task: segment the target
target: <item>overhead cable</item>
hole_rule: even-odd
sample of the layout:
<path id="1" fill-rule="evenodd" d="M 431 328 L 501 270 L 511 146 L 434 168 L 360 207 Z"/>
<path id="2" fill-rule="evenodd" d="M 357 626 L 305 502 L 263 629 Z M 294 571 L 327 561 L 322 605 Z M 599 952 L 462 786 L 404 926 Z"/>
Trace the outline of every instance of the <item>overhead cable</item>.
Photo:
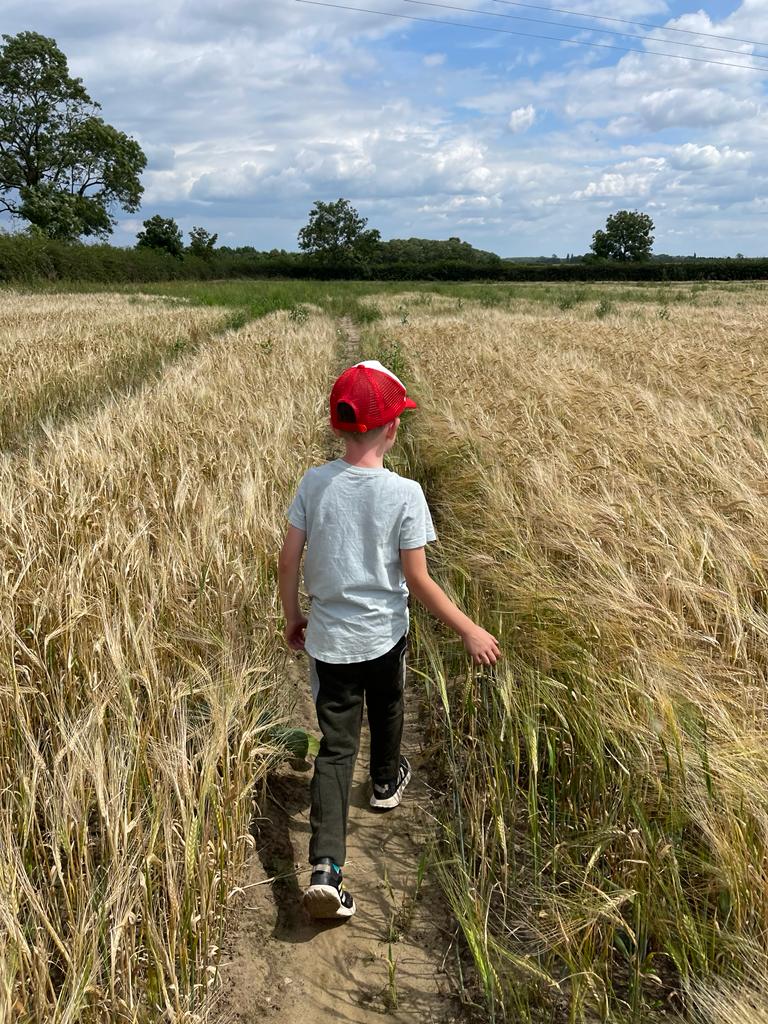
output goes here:
<path id="1" fill-rule="evenodd" d="M 731 36 L 721 35 L 708 32 L 640 22 L 613 17 L 598 15 L 528 3 L 521 0 L 491 0 L 504 5 L 555 13 L 571 16 L 634 26 L 654 30 L 705 37 L 746 44 L 768 48 L 768 42 L 762 42 Z"/>
<path id="2" fill-rule="evenodd" d="M 451 28 L 551 41 L 573 45 L 646 55 L 656 55 L 672 59 L 761 73 L 768 73 L 768 68 L 754 65 L 713 60 L 706 58 L 671 53 L 634 47 L 623 47 L 613 44 L 575 40 L 566 37 L 522 32 L 508 29 L 462 23 L 440 19 L 426 18 L 328 2 L 328 0 L 294 0 L 307 5 L 391 18 L 425 24 L 445 26 Z"/>
<path id="3" fill-rule="evenodd" d="M 747 57 L 768 59 L 768 55 L 747 54 L 742 51 L 676 40 L 665 40 L 642 34 L 634 34 L 622 31 L 598 28 L 588 28 L 584 26 L 556 22 L 519 15 L 504 14 L 488 11 L 481 11 L 469 8 L 459 7 L 429 0 L 401 0 L 406 3 L 449 10 L 476 15 L 520 21 L 530 23 L 548 25 L 557 29 L 574 29 L 579 32 L 592 31 L 610 35 L 686 47 Z"/>

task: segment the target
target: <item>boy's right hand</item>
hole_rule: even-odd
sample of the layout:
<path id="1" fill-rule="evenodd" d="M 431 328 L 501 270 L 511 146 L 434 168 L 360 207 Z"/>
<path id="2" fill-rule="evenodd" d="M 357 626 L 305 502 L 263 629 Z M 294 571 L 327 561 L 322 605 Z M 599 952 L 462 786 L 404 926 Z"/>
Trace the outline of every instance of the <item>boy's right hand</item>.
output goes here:
<path id="1" fill-rule="evenodd" d="M 305 631 L 308 621 L 306 617 L 300 616 L 298 619 L 286 621 L 285 636 L 287 642 L 290 648 L 295 651 L 299 651 L 304 650 L 305 635 Z"/>
<path id="2" fill-rule="evenodd" d="M 494 665 L 501 655 L 497 639 L 477 624 L 473 624 L 470 628 L 463 633 L 462 637 L 466 650 L 471 656 L 475 664 Z"/>

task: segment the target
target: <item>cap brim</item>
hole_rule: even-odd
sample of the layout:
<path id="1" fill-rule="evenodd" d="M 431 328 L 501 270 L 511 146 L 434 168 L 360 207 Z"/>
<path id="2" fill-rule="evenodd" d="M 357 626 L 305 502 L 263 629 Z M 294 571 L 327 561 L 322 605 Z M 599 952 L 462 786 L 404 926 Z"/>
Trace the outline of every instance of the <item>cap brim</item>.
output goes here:
<path id="1" fill-rule="evenodd" d="M 409 398 L 405 398 L 404 403 L 403 411 L 411 409 L 417 409 L 418 407 L 415 401 Z"/>

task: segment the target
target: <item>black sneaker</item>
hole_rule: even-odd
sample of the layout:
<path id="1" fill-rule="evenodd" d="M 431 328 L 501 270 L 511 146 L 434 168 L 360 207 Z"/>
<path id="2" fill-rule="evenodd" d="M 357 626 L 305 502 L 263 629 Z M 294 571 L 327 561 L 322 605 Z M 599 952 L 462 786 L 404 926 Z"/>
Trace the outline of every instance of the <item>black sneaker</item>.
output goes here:
<path id="1" fill-rule="evenodd" d="M 303 897 L 304 906 L 312 918 L 348 918 L 355 914 L 356 909 L 353 897 L 346 889 L 343 882 L 341 871 L 335 869 L 331 861 L 322 861 L 314 864 L 309 886 Z"/>
<path id="2" fill-rule="evenodd" d="M 372 795 L 370 799 L 370 807 L 382 811 L 387 811 L 396 807 L 401 803 L 403 791 L 411 779 L 411 770 L 409 762 L 405 756 L 401 754 L 399 771 L 396 780 L 386 784 L 374 783 Z"/>

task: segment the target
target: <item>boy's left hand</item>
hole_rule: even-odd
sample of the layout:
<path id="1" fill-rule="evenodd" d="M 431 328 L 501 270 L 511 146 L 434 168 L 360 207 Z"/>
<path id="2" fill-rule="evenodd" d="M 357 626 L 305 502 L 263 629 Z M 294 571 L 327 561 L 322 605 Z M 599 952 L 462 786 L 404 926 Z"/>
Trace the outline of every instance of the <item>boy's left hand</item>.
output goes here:
<path id="1" fill-rule="evenodd" d="M 471 656 L 475 664 L 482 665 L 494 665 L 501 656 L 498 639 L 474 622 L 461 636 L 467 651 Z"/>
<path id="2" fill-rule="evenodd" d="M 305 629 L 308 623 L 308 619 L 302 616 L 294 620 L 287 621 L 285 631 L 285 638 L 290 648 L 297 651 L 304 650 L 305 634 Z"/>

